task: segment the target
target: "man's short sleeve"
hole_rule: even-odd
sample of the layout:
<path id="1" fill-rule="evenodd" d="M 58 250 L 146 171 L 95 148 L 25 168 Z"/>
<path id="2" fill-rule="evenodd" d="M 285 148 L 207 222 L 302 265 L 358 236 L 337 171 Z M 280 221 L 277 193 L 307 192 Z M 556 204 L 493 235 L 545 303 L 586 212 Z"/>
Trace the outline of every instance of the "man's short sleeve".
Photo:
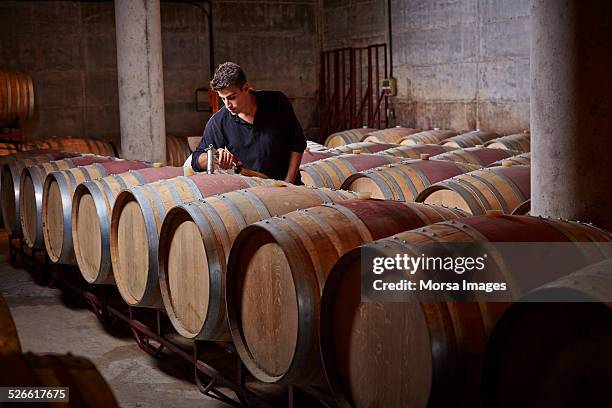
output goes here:
<path id="1" fill-rule="evenodd" d="M 207 148 L 212 144 L 215 149 L 224 147 L 226 143 L 217 123 L 214 117 L 211 117 L 205 127 L 204 134 L 198 146 L 192 155 L 192 160 L 191 167 L 198 172 L 204 171 L 205 169 L 200 168 L 198 161 L 200 155 L 204 153 Z"/>

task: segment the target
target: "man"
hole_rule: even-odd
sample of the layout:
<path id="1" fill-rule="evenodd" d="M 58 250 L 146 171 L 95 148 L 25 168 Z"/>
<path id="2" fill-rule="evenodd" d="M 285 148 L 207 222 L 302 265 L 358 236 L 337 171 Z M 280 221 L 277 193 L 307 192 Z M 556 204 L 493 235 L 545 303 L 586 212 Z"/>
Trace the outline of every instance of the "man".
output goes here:
<path id="1" fill-rule="evenodd" d="M 281 91 L 253 91 L 241 67 L 230 61 L 217 66 L 210 87 L 217 92 L 224 103 L 223 107 L 211 117 L 206 125 L 203 138 L 192 157 L 192 166 L 195 171 L 205 171 L 208 158 L 204 151 L 210 144 L 219 151 L 219 166 L 225 169 L 241 164 L 244 168 L 262 173 L 271 178 L 281 180 L 300 185 L 299 167 L 306 144 L 305 136 L 289 100 Z"/>

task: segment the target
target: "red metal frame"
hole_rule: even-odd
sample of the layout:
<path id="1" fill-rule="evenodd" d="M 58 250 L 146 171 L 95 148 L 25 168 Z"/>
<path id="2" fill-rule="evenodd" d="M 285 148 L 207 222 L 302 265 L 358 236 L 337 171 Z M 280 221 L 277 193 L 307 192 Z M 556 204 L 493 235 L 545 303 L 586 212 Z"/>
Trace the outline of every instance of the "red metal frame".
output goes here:
<path id="1" fill-rule="evenodd" d="M 388 95 L 381 90 L 381 81 L 388 76 L 387 49 L 387 44 L 376 44 L 365 47 L 351 48 L 343 48 L 321 52 L 320 91 L 320 105 L 322 109 L 320 120 L 319 140 L 321 141 L 331 133 L 351 128 L 358 128 L 364 126 L 375 128 L 389 127 L 388 107 L 389 103 Z"/>

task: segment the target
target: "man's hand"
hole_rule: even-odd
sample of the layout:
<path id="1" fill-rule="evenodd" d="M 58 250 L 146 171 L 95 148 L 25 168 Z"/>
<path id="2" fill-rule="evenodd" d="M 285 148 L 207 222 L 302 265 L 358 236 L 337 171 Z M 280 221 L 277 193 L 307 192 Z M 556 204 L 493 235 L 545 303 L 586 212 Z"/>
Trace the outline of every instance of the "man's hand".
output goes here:
<path id="1" fill-rule="evenodd" d="M 228 169 L 238 164 L 239 163 L 238 161 L 231 152 L 224 148 L 225 149 L 220 149 L 218 150 L 219 158 L 219 166 L 223 169 Z"/>

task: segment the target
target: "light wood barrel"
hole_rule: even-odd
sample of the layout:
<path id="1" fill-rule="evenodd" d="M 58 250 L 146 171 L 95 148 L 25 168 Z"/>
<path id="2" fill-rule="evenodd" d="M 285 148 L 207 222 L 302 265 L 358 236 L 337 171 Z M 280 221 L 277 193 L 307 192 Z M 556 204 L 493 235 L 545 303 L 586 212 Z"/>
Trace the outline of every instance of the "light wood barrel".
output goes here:
<path id="1" fill-rule="evenodd" d="M 519 134 L 514 134 L 503 136 L 499 138 L 491 140 L 485 143 L 485 147 L 504 149 L 512 150 L 513 151 L 523 153 L 530 152 L 530 133 L 517 133 Z"/>
<path id="2" fill-rule="evenodd" d="M 183 176 L 183 167 L 165 167 L 157 168 L 153 167 L 136 170 L 131 170 L 126 173 L 114 174 L 95 180 L 87 181 L 78 185 L 73 196 L 72 207 L 72 237 L 76 260 L 82 275 L 88 283 L 97 284 L 114 284 L 111 264 L 110 241 L 110 216 L 116 198 L 121 191 L 136 186 Z"/>
<path id="3" fill-rule="evenodd" d="M 329 149 L 325 146 L 319 143 L 309 140 L 307 140 L 307 144 L 306 149 L 312 151 L 312 152 L 325 151 Z"/>
<path id="4" fill-rule="evenodd" d="M 526 166 L 499 166 L 474 171 L 441 181 L 427 188 L 419 194 L 415 201 L 419 202 L 456 207 L 475 215 L 485 214 L 489 210 L 500 210 L 507 214 L 511 214 L 514 209 L 530 197 L 530 168 Z"/>
<path id="5" fill-rule="evenodd" d="M 160 288 L 166 311 L 175 329 L 184 337 L 197 339 L 230 340 L 225 310 L 225 276 L 227 261 L 233 241 L 243 228 L 250 224 L 302 208 L 307 208 L 327 202 L 336 202 L 355 197 L 353 193 L 300 186 L 277 187 L 273 186 L 264 186 L 233 192 L 177 207 L 170 211 L 162 228 L 160 238 Z"/>
<path id="6" fill-rule="evenodd" d="M 0 356 L 0 367 L 11 367 L 0 371 L 0 386 L 5 387 L 69 387 L 69 402 L 65 405 L 75 408 L 118 408 L 119 406 L 108 384 L 90 360 L 70 355 L 42 355 L 28 353 Z M 26 403 L 25 406 L 46 406 L 46 404 Z M 49 406 L 63 406 L 63 403 L 49 403 Z"/>
<path id="7" fill-rule="evenodd" d="M 166 140 L 167 164 L 169 166 L 182 166 L 188 156 L 192 154 L 188 141 L 187 137 L 171 136 L 167 136 Z"/>
<path id="8" fill-rule="evenodd" d="M 448 146 L 444 146 L 437 144 L 415 144 L 411 145 L 402 145 L 382 151 L 377 154 L 406 158 L 419 159 L 424 154 L 431 156 L 434 156 L 454 150 L 456 149 Z"/>
<path id="9" fill-rule="evenodd" d="M 530 152 L 524 153 L 513 156 L 492 163 L 487 167 L 501 166 L 508 162 L 514 165 L 525 165 L 529 166 L 531 162 L 531 154 Z"/>
<path id="10" fill-rule="evenodd" d="M 449 248 L 451 242 L 525 242 L 610 241 L 611 236 L 601 230 L 578 223 L 549 220 L 523 216 L 476 216 L 436 224 L 406 232 L 362 246 L 347 253 L 335 264 L 326 281 L 321 301 L 320 336 L 321 355 L 331 390 L 340 407 L 365 408 L 375 406 L 394 408 L 434 406 L 478 406 L 481 363 L 487 337 L 499 317 L 510 303 L 504 302 L 362 302 L 361 275 L 361 254 L 365 248 L 374 256 L 388 257 L 421 254 L 423 246 L 416 245 L 439 243 L 438 249 Z M 544 258 L 539 264 L 534 264 L 533 272 L 543 272 L 534 277 L 532 284 L 551 278 L 551 274 L 568 274 L 572 267 L 548 272 Z M 418 271 L 425 278 L 432 278 L 431 272 Z M 489 280 L 503 282 L 505 277 L 498 277 Z M 530 286 L 522 286 L 519 290 L 528 291 Z M 440 256 L 457 254 L 439 252 Z M 490 262 L 498 258 L 489 255 Z M 516 376 L 516 369 L 511 375 Z M 488 404 L 482 406 L 499 406 Z"/>
<path id="11" fill-rule="evenodd" d="M 368 154 L 345 154 L 300 166 L 300 172 L 302 181 L 305 185 L 313 187 L 318 187 L 339 188 L 347 177 L 358 172 L 372 168 L 400 161 L 403 159 L 397 157 Z"/>
<path id="12" fill-rule="evenodd" d="M 176 178 L 134 187 L 124 191 L 117 196 L 111 215 L 110 247 L 113 275 L 119 291 L 126 302 L 131 306 L 148 307 L 161 307 L 162 303 L 158 281 L 159 267 L 158 256 L 160 244 L 159 231 L 168 212 L 172 207 L 202 199 L 217 194 L 225 194 L 232 191 L 275 182 L 271 180 L 227 174 L 207 174 L 201 173 L 193 176 Z M 184 253 L 187 258 L 191 258 L 192 254 Z M 191 248 L 192 243 L 185 248 Z"/>
<path id="13" fill-rule="evenodd" d="M 435 156 L 430 159 L 435 160 L 447 160 L 473 164 L 480 165 L 481 167 L 485 167 L 494 162 L 508 158 L 517 153 L 515 152 L 504 149 L 481 147 L 469 147 L 471 148 L 458 149 Z"/>
<path id="14" fill-rule="evenodd" d="M 54 138 L 39 140 L 34 140 L 24 143 L 24 150 L 39 149 L 55 149 L 64 151 L 90 153 L 107 156 L 118 156 L 117 150 L 112 142 L 93 139 L 65 137 L 52 137 Z"/>
<path id="15" fill-rule="evenodd" d="M 414 201 L 418 194 L 433 184 L 452 177 L 478 169 L 478 166 L 462 163 L 446 161 L 416 160 L 406 160 L 401 162 L 368 170 L 364 172 L 354 174 L 346 178 L 341 188 L 352 191 L 370 193 L 373 198 L 408 201 Z"/>
<path id="16" fill-rule="evenodd" d="M 46 177 L 52 172 L 56 171 L 60 171 L 81 166 L 86 166 L 96 163 L 101 163 L 115 160 L 115 158 L 106 156 L 86 155 L 67 159 L 46 162 L 24 168 L 21 173 L 18 184 L 20 191 L 18 202 L 21 229 L 26 245 L 31 248 L 44 249 L 44 241 L 42 223 L 42 208 L 43 188 Z"/>
<path id="17" fill-rule="evenodd" d="M 56 152 L 41 154 L 35 156 L 13 160 L 6 160 L 1 170 L 0 183 L 0 203 L 2 214 L 2 218 L 5 224 L 5 228 L 9 234 L 16 238 L 22 236 L 22 232 L 20 218 L 20 175 L 23 169 L 30 166 L 55 160 L 79 155 L 74 153 Z"/>
<path id="18" fill-rule="evenodd" d="M 42 220 L 44 244 L 51 261 L 55 263 L 76 265 L 72 239 L 72 200 L 74 192 L 80 183 L 114 174 L 123 173 L 128 171 L 142 169 L 150 166 L 146 163 L 139 161 L 109 161 L 50 173 L 46 178 L 43 186 L 42 207 Z"/>
<path id="19" fill-rule="evenodd" d="M 356 150 L 360 153 L 375 153 L 395 147 L 399 146 L 395 144 L 372 142 L 355 142 L 357 143 L 352 143 L 332 149 L 329 151 L 337 154 L 341 154 L 352 153 Z"/>
<path id="20" fill-rule="evenodd" d="M 17 153 L 17 147 L 15 144 L 6 142 L 0 142 L 0 156 L 7 156 L 12 154 Z"/>
<path id="21" fill-rule="evenodd" d="M 5 354 L 20 353 L 21 351 L 21 346 L 15 325 L 9 307 L 4 298 L 0 290 L 0 356 Z"/>
<path id="22" fill-rule="evenodd" d="M 226 287 L 228 318 L 234 343 L 244 364 L 257 379 L 266 382 L 297 384 L 323 383 L 323 373 L 319 353 L 319 321 L 320 295 L 327 275 L 340 256 L 359 245 L 403 231 L 446 220 L 456 219 L 467 214 L 463 212 L 440 207 L 385 200 L 363 200 L 355 199 L 294 212 L 246 227 L 236 239 L 229 258 Z"/>
<path id="23" fill-rule="evenodd" d="M 362 141 L 368 134 L 376 130 L 376 129 L 365 127 L 361 128 L 353 129 L 346 130 L 332 134 L 328 136 L 323 145 L 328 148 L 333 148 L 348 144 Z"/>
<path id="24" fill-rule="evenodd" d="M 416 133 L 420 132 L 420 129 L 407 128 L 399 126 L 394 127 L 396 128 L 391 128 L 379 130 L 369 133 L 369 135 L 362 140 L 366 142 L 391 143 L 394 144 L 399 144 L 402 139 L 407 136 Z"/>
<path id="25" fill-rule="evenodd" d="M 310 163 L 328 158 L 333 157 L 339 155 L 328 150 L 318 151 L 313 151 L 305 150 L 302 156 L 300 165 L 302 165 Z"/>
<path id="26" fill-rule="evenodd" d="M 482 394 L 484 406 L 508 407 L 541 405 L 567 408 L 579 406 L 612 406 L 612 395 L 609 389 L 612 378 L 610 367 L 612 357 L 612 259 L 585 268 L 537 289 L 509 308 L 496 325 L 488 341 L 484 359 Z M 540 302 L 547 297 L 549 302 Z"/>
<path id="27" fill-rule="evenodd" d="M 442 141 L 459 134 L 460 133 L 452 130 L 448 130 L 434 129 L 415 133 L 405 137 L 401 139 L 400 144 L 404 145 L 423 144 L 438 144 Z"/>
<path id="28" fill-rule="evenodd" d="M 487 141 L 501 137 L 497 134 L 492 132 L 488 132 L 477 130 L 455 136 L 449 138 L 439 143 L 450 146 L 458 148 L 462 148 L 475 147 L 479 145 L 484 145 Z"/>
<path id="29" fill-rule="evenodd" d="M 30 76 L 24 73 L 6 69 L 0 69 L 0 127 L 16 127 L 19 121 L 23 122 L 27 120 L 32 116 L 34 109 L 34 90 L 32 80 Z"/>

